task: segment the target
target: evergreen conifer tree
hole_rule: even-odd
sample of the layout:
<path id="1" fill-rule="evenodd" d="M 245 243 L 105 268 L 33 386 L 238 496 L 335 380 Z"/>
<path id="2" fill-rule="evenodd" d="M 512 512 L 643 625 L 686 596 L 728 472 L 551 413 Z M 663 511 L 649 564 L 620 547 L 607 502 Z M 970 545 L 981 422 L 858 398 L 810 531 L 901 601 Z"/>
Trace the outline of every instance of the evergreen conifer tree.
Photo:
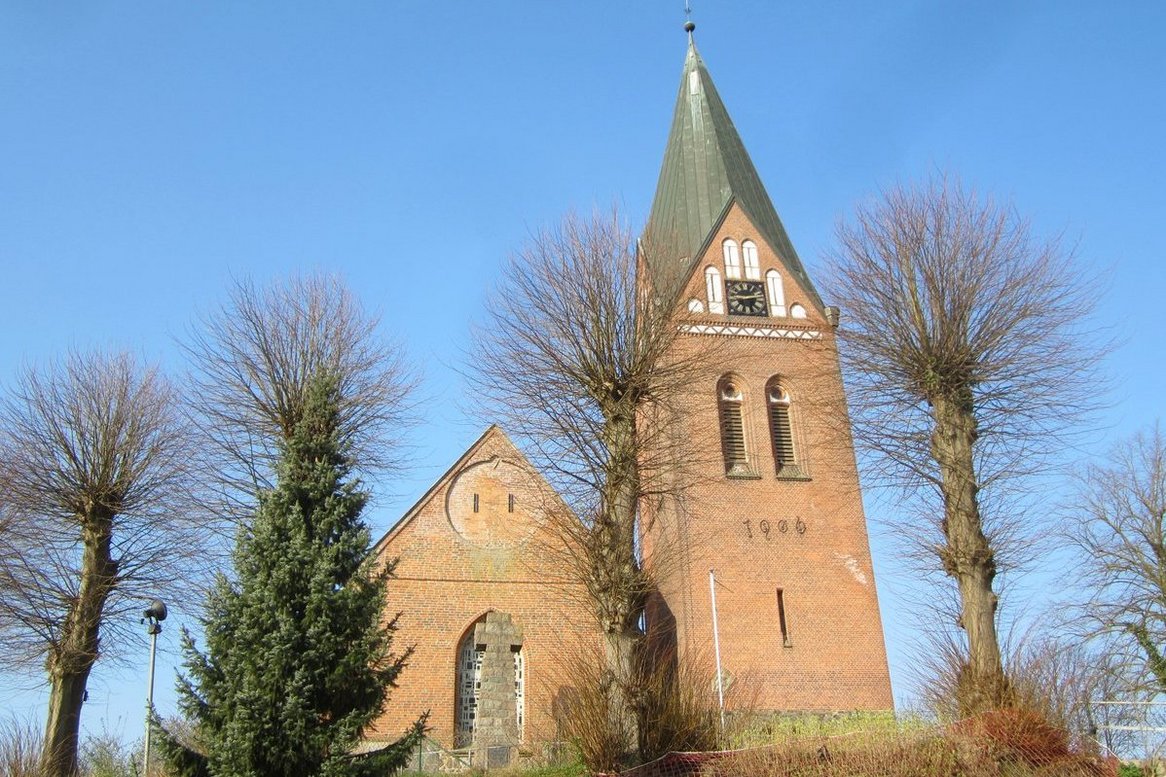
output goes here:
<path id="1" fill-rule="evenodd" d="M 337 437 L 338 410 L 336 380 L 317 376 L 302 417 L 282 452 L 276 488 L 261 493 L 253 521 L 241 530 L 234 555 L 236 581 L 220 577 L 210 595 L 204 621 L 206 650 L 200 653 L 189 634 L 184 635 L 187 675 L 179 680 L 180 706 L 192 724 L 199 754 L 163 733 L 161 750 L 174 770 L 187 775 L 209 774 L 215 777 L 341 777 L 387 773 L 402 764 L 423 733 L 423 719 L 397 743 L 371 754 L 351 755 L 365 728 L 378 716 L 409 652 L 395 655 L 390 650 L 394 622 L 382 620 L 388 569 L 375 571 L 370 554 L 370 532 L 360 517 L 367 498 L 356 481 L 346 481 L 351 468 Z"/>

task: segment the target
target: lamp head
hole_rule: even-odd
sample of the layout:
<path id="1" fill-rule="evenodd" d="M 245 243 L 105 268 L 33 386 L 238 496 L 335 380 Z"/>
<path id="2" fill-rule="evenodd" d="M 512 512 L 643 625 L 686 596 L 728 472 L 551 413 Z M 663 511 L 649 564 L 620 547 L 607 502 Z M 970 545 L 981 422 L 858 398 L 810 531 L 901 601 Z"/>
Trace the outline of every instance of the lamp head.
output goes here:
<path id="1" fill-rule="evenodd" d="M 144 612 L 145 618 L 158 622 L 164 621 L 167 616 L 167 607 L 162 600 L 154 599 L 151 604 Z"/>

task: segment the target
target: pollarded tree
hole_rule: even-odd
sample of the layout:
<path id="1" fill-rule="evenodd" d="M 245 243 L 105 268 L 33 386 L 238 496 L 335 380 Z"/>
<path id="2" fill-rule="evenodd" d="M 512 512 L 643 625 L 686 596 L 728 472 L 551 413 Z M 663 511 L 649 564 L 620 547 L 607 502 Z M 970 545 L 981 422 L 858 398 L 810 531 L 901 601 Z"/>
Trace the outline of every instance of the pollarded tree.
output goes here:
<path id="1" fill-rule="evenodd" d="M 220 578 L 210 594 L 204 618 L 206 652 L 198 652 L 189 633 L 183 637 L 188 675 L 180 683 L 180 704 L 205 755 L 208 773 L 220 777 L 297 777 L 387 773 L 401 765 L 421 734 L 422 720 L 401 741 L 373 753 L 357 756 L 352 753 L 366 727 L 381 713 L 391 685 L 404 666 L 408 651 L 395 655 L 390 650 L 395 621 L 384 621 L 386 580 L 391 570 L 374 566 L 369 529 L 360 518 L 367 497 L 349 477 L 351 463 L 343 448 L 343 414 L 336 379 L 325 374 L 310 381 L 301 413 L 276 466 L 276 487 L 260 493 L 254 519 L 240 530 L 234 556 L 235 580 Z M 194 760 L 171 740 L 165 743 L 166 754 L 189 770 Z"/>
<path id="2" fill-rule="evenodd" d="M 275 466 L 303 413 L 312 377 L 325 372 L 337 378 L 338 440 L 353 466 L 366 476 L 394 473 L 400 466 L 401 431 L 411 425 L 411 376 L 398 348 L 377 338 L 377 319 L 365 311 L 353 293 L 334 275 L 318 274 L 292 278 L 260 287 L 248 279 L 235 283 L 221 308 L 205 317 L 182 346 L 194 367 L 190 399 L 211 455 L 210 478 L 219 486 L 219 510 L 236 519 L 249 514 L 257 490 L 273 485 Z"/>
<path id="3" fill-rule="evenodd" d="M 960 685 L 963 712 L 974 711 L 1003 702 L 1008 691 L 997 631 L 997 571 L 1002 537 L 1016 532 L 1006 508 L 993 504 L 995 526 L 987 518 L 985 498 L 1004 495 L 1005 487 L 1037 472 L 1059 448 L 1098 394 L 1093 370 L 1101 350 L 1081 327 L 1093 289 L 1056 240 L 1038 240 L 1013 207 L 978 197 L 947 177 L 921 185 L 890 189 L 879 201 L 859 208 L 853 221 L 839 226 L 828 291 L 842 306 L 841 350 L 854 415 L 855 435 L 886 482 L 937 496 L 930 504 L 935 519 L 925 527 L 907 525 L 958 588 L 960 625 L 966 633 L 968 660 Z"/>
<path id="4" fill-rule="evenodd" d="M 1157 692 L 1166 692 L 1166 661 L 1161 646 L 1166 643 L 1166 438 L 1157 425 L 1116 446 L 1107 460 L 1083 469 L 1071 512 L 1073 530 L 1067 535 L 1080 549 L 1080 566 L 1086 587 L 1093 591 L 1083 613 L 1093 635 L 1103 637 L 1113 653 L 1136 664 L 1139 672 Z"/>
<path id="5" fill-rule="evenodd" d="M 49 777 L 71 777 L 77 769 L 78 731 L 88 677 L 98 657 L 116 652 L 131 627 L 136 627 L 144 604 L 156 596 L 176 597 L 202 572 L 200 547 L 206 520 L 191 508 L 189 495 L 195 490 L 189 464 L 193 454 L 191 437 L 176 405 L 174 391 L 161 375 L 125 354 L 74 353 L 42 370 L 26 369 L 0 404 L 0 643 L 8 667 L 43 662 L 50 690 L 41 769 Z"/>
<path id="6" fill-rule="evenodd" d="M 532 459 L 564 496 L 574 513 L 557 516 L 556 527 L 605 637 L 606 678 L 612 694 L 613 735 L 636 748 L 638 698 L 634 660 L 642 635 L 638 627 L 650 583 L 637 555 L 637 522 L 641 501 L 683 487 L 693 453 L 673 438 L 679 411 L 676 403 L 698 374 L 699 349 L 676 349 L 675 290 L 637 286 L 637 261 L 654 248 L 648 237 L 638 242 L 617 213 L 585 219 L 567 215 L 557 227 L 537 232 L 507 265 L 501 287 L 491 302 L 488 321 L 474 336 L 472 384 L 487 413 L 499 419 L 525 446 Z"/>

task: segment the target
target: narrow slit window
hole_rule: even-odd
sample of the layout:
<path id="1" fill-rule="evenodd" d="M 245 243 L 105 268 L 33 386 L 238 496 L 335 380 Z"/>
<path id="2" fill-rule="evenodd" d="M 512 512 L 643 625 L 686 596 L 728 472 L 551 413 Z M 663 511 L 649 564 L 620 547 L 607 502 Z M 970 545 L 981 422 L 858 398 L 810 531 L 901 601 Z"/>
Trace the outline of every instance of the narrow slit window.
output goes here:
<path id="1" fill-rule="evenodd" d="M 777 317 L 785 317 L 786 311 L 781 275 L 777 270 L 771 270 L 766 273 L 766 282 L 769 301 L 770 315 Z"/>
<path id="2" fill-rule="evenodd" d="M 741 265 L 738 245 L 733 239 L 727 239 L 722 243 L 726 278 L 733 280 L 741 278 Z"/>
<path id="3" fill-rule="evenodd" d="M 473 496 L 473 512 L 478 514 L 480 505 L 480 499 L 479 494 L 475 493 Z"/>
<path id="4" fill-rule="evenodd" d="M 512 494 L 508 494 L 508 512 L 513 514 L 515 506 L 515 496 Z"/>
<path id="5" fill-rule="evenodd" d="M 725 470 L 728 476 L 748 476 L 752 474 L 748 464 L 742 409 L 743 403 L 743 395 L 739 387 L 731 380 L 722 381 L 719 393 L 719 414 Z"/>
<path id="6" fill-rule="evenodd" d="M 708 303 L 708 312 L 716 314 L 724 314 L 723 295 L 723 287 L 719 271 L 714 267 L 709 266 L 705 271 L 706 279 L 706 288 Z"/>
<path id="7" fill-rule="evenodd" d="M 784 594 L 783 588 L 776 589 L 779 624 L 783 647 L 787 648 L 792 647 L 792 643 L 790 639 L 787 623 Z"/>
<path id="8" fill-rule="evenodd" d="M 760 280 L 761 276 L 757 245 L 751 241 L 746 240 L 742 245 L 744 261 L 745 278 L 751 280 Z"/>

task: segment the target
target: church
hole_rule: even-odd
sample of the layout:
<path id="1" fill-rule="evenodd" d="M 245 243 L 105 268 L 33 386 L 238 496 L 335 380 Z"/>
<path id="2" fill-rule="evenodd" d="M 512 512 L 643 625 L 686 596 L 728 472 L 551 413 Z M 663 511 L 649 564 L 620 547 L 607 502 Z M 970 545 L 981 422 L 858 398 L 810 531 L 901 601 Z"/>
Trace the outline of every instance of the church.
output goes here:
<path id="1" fill-rule="evenodd" d="M 663 634 L 681 660 L 715 657 L 726 708 L 746 704 L 754 711 L 805 713 L 891 710 L 891 689 L 865 520 L 835 340 L 840 311 L 824 304 L 801 262 L 696 48 L 689 22 L 687 50 L 669 136 L 646 232 L 675 236 L 675 249 L 641 262 L 640 283 L 680 285 L 685 291 L 677 324 L 683 340 L 714 340 L 716 357 L 694 390 L 678 400 L 688 408 L 680 435 L 710 441 L 697 486 L 644 506 L 641 545 L 648 560 L 656 548 L 669 547 L 669 563 L 651 571 L 658 587 L 644 616 L 653 634 Z M 559 738 L 554 715 L 568 690 L 562 664 L 578 647 L 599 638 L 582 591 L 549 548 L 546 506 L 556 500 L 553 490 L 499 427 L 489 427 L 377 544 L 378 558 L 398 561 L 389 590 L 392 611 L 400 611 L 395 644 L 415 648 L 385 714 L 368 737 L 392 739 L 427 710 L 433 746 L 483 767 L 508 764 Z"/>

